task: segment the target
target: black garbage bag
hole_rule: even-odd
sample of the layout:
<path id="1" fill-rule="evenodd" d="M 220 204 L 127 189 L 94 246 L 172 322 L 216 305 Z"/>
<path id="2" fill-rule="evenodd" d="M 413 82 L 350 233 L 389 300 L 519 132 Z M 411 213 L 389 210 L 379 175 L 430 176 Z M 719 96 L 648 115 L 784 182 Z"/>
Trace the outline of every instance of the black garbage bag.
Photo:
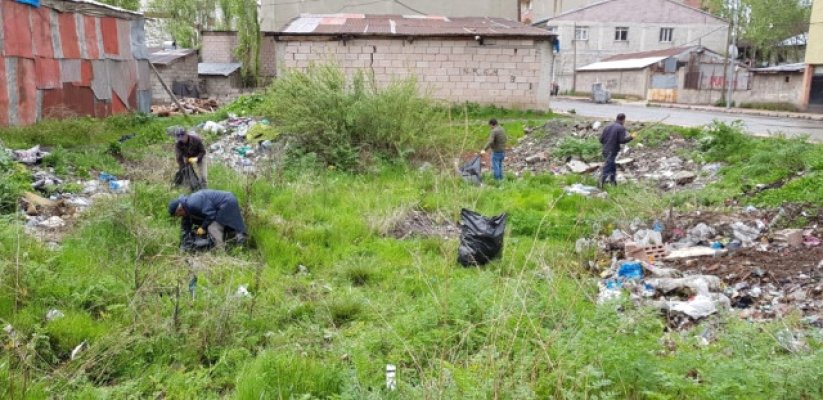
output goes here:
<path id="1" fill-rule="evenodd" d="M 481 156 L 479 155 L 474 158 L 465 164 L 460 168 L 460 173 L 464 180 L 473 184 L 478 185 L 482 183 L 481 176 Z"/>
<path id="2" fill-rule="evenodd" d="M 458 250 L 458 262 L 464 266 L 478 266 L 486 264 L 502 255 L 507 214 L 489 218 L 475 212 L 465 209 L 461 209 L 461 241 Z"/>
<path id="3" fill-rule="evenodd" d="M 205 235 L 202 237 L 198 236 L 193 232 L 187 232 L 182 235 L 180 246 L 180 250 L 185 252 L 189 252 L 208 251 L 214 247 L 214 243 L 209 235 Z"/>
<path id="4" fill-rule="evenodd" d="M 173 182 L 175 186 L 184 186 L 189 187 L 192 192 L 198 191 L 206 188 L 202 181 L 198 176 L 191 164 L 186 164 L 185 166 L 179 169 L 174 178 Z"/>

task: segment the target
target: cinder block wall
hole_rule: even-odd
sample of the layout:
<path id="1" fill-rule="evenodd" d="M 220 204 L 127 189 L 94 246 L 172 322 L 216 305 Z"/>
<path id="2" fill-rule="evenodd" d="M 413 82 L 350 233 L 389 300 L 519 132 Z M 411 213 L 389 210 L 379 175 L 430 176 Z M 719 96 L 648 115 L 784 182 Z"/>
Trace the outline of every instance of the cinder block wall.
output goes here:
<path id="1" fill-rule="evenodd" d="M 234 54 L 235 49 L 237 45 L 237 37 L 235 32 L 203 32 L 203 39 L 201 51 L 202 62 L 223 63 L 234 63 L 239 62 Z M 264 36 L 261 38 L 260 59 L 260 74 L 262 78 L 271 78 L 276 76 L 276 47 L 274 37 L 270 36 Z"/>
<path id="2" fill-rule="evenodd" d="M 235 32 L 203 32 L 201 48 L 200 52 L 203 62 L 220 63 L 228 63 L 237 62 L 234 54 L 234 50 L 237 44 L 237 37 Z"/>
<path id="3" fill-rule="evenodd" d="M 552 54 L 549 42 L 530 39 L 485 39 L 483 46 L 474 40 L 460 38 L 408 40 L 391 38 L 357 39 L 344 42 L 327 38 L 283 37 L 275 43 L 279 74 L 288 69 L 305 69 L 312 63 L 337 62 L 348 75 L 363 68 L 372 72 L 377 82 L 384 84 L 410 76 L 416 76 L 422 87 L 426 88 L 433 97 L 452 102 L 472 102 L 517 108 L 548 109 L 551 58 Z"/>
<path id="4" fill-rule="evenodd" d="M 196 85 L 198 82 L 198 55 L 194 53 L 165 66 L 159 65 L 154 65 L 166 84 L 171 89 L 174 82 L 193 81 Z M 167 104 L 172 102 L 171 98 L 162 86 L 156 76 L 152 72 L 152 104 Z"/>

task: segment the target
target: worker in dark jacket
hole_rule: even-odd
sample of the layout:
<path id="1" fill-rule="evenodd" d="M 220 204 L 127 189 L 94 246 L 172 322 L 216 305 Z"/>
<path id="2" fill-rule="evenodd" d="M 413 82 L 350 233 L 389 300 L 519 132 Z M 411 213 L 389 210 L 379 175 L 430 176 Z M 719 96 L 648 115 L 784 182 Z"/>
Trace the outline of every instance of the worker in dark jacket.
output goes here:
<path id="1" fill-rule="evenodd" d="M 616 185 L 616 175 L 617 171 L 616 164 L 616 159 L 622 144 L 628 143 L 634 139 L 634 134 L 628 135 L 624 126 L 625 122 L 625 115 L 621 113 L 617 117 L 616 121 L 605 128 L 600 137 L 600 142 L 602 145 L 602 153 L 605 160 L 605 164 L 602 171 L 599 183 L 599 187 L 603 187 L 608 182 Z"/>
<path id="2" fill-rule="evenodd" d="M 207 183 L 207 175 L 206 150 L 203 140 L 198 136 L 192 133 L 187 132 L 183 127 L 172 127 L 169 132 L 173 134 L 176 140 L 175 145 L 176 160 L 178 165 L 181 169 L 187 164 L 194 166 L 204 188 Z"/>
<path id="3" fill-rule="evenodd" d="M 183 196 L 170 202 L 168 208 L 170 215 L 182 218 L 181 228 L 184 234 L 191 233 L 195 223 L 199 225 L 197 234 L 202 236 L 207 231 L 217 248 L 224 248 L 226 230 L 228 229 L 235 233 L 237 242 L 243 242 L 246 237 L 246 229 L 236 197 L 230 192 L 205 189 L 195 192 L 188 196 Z"/>
<path id="4" fill-rule="evenodd" d="M 503 162 L 505 158 L 506 143 L 507 139 L 504 129 L 501 127 L 496 119 L 490 119 L 489 124 L 491 131 L 489 139 L 485 147 L 481 151 L 481 155 L 485 154 L 487 150 L 491 149 L 493 151 L 491 159 L 494 179 L 499 180 L 503 180 Z"/>

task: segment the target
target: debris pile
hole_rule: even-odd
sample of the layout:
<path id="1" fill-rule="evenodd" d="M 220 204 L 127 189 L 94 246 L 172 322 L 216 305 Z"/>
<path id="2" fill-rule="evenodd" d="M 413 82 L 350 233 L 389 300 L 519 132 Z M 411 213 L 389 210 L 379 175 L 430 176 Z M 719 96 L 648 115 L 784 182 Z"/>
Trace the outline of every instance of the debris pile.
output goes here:
<path id="1" fill-rule="evenodd" d="M 208 154 L 211 160 L 215 160 L 240 172 L 249 173 L 254 173 L 258 171 L 258 165 L 262 160 L 271 158 L 275 145 L 273 141 L 259 137 L 253 137 L 252 128 L 258 124 L 269 125 L 268 120 L 234 116 L 232 114 L 228 119 L 218 122 L 209 121 L 198 126 L 198 130 L 218 137 L 217 141 L 209 145 Z"/>
<path id="2" fill-rule="evenodd" d="M 216 99 L 181 98 L 179 102 L 182 109 L 175 103 L 167 105 L 156 105 L 151 107 L 151 113 L 156 116 L 161 117 L 165 117 L 176 116 L 184 114 L 205 114 L 212 113 L 220 107 Z"/>
<path id="3" fill-rule="evenodd" d="M 104 172 L 99 173 L 97 179 L 81 180 L 57 176 L 53 168 L 45 166 L 41 161 L 50 154 L 48 150 L 39 146 L 23 150 L 15 150 L 1 149 L 15 161 L 25 166 L 31 177 L 30 190 L 25 192 L 19 200 L 21 215 L 25 220 L 25 233 L 41 241 L 51 248 L 57 248 L 67 230 L 76 220 L 78 214 L 84 212 L 97 200 L 129 192 L 131 181 L 119 178 Z"/>
<path id="4" fill-rule="evenodd" d="M 547 122 L 542 129 L 532 130 L 513 148 L 507 154 L 506 166 L 519 175 L 529 172 L 534 173 L 552 173 L 557 175 L 576 174 L 598 174 L 603 164 L 599 156 L 599 150 L 594 154 L 588 154 L 589 159 L 580 159 L 586 155 L 557 155 L 558 146 L 568 139 L 576 139 L 595 143 L 595 147 L 599 146 L 598 139 L 606 123 L 555 119 Z M 713 181 L 721 168 L 720 164 L 702 164 L 682 157 L 697 146 L 694 141 L 677 137 L 673 137 L 654 147 L 635 142 L 625 145 L 617 160 L 618 172 L 618 182 L 637 181 L 648 181 L 666 191 L 687 188 L 700 188 Z M 645 124 L 635 124 L 629 123 L 626 128 L 630 131 L 636 131 L 643 128 Z"/>
<path id="5" fill-rule="evenodd" d="M 599 302 L 604 302 L 628 292 L 631 298 L 666 311 L 672 328 L 682 328 L 724 309 L 735 310 L 741 318 L 753 321 L 764 321 L 784 317 L 794 312 L 800 312 L 808 323 L 823 327 L 823 250 L 820 223 L 823 218 L 823 209 L 805 211 L 798 207 L 785 206 L 777 210 L 762 211 L 752 208 L 732 213 L 710 212 L 671 213 L 667 217 L 649 224 L 637 220 L 611 232 L 608 237 L 578 240 L 578 254 L 593 246 L 613 258 L 601 275 Z M 796 225 L 799 220 L 807 225 L 802 229 L 785 229 L 789 225 Z"/>

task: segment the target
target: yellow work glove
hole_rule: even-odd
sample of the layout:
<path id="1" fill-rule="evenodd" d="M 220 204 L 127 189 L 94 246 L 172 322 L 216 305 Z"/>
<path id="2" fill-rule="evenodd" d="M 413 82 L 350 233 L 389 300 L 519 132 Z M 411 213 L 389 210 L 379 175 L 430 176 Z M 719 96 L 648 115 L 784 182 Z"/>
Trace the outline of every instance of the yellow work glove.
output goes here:
<path id="1" fill-rule="evenodd" d="M 202 236 L 206 234 L 206 231 L 201 227 L 199 227 L 196 232 L 196 233 L 198 236 Z"/>
<path id="2" fill-rule="evenodd" d="M 636 132 L 632 132 L 631 134 L 630 132 L 630 137 L 634 139 L 637 138 L 637 134 Z"/>
<path id="3" fill-rule="evenodd" d="M 481 150 L 480 153 L 481 155 L 485 155 L 486 153 L 486 151 L 485 150 Z"/>
<path id="4" fill-rule="evenodd" d="M 190 157 L 192 158 L 188 158 L 188 160 L 189 164 L 193 165 L 197 163 L 198 158 L 196 157 Z"/>

